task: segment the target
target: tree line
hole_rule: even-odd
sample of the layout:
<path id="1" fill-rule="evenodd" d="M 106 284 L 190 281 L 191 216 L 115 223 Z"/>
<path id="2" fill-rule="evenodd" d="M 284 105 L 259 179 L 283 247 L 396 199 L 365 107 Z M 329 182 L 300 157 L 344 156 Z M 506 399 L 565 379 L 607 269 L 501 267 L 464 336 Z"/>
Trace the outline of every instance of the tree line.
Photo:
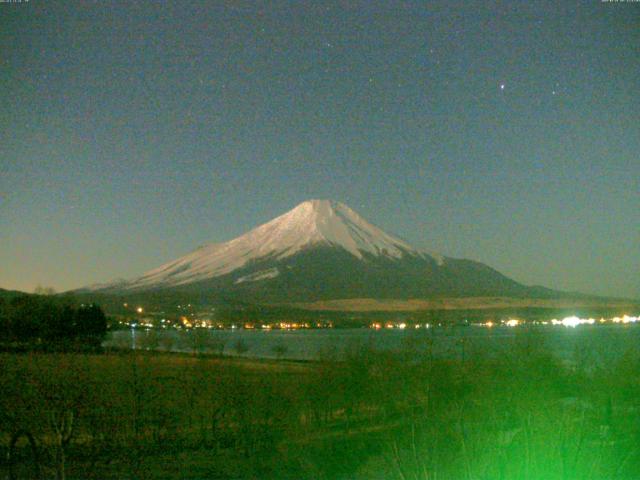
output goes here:
<path id="1" fill-rule="evenodd" d="M 101 308 L 94 304 L 77 304 L 72 298 L 25 294 L 7 298 L 0 297 L 0 343 L 5 346 L 64 345 L 76 344 L 96 347 L 100 345 L 107 331 L 107 319 Z"/>

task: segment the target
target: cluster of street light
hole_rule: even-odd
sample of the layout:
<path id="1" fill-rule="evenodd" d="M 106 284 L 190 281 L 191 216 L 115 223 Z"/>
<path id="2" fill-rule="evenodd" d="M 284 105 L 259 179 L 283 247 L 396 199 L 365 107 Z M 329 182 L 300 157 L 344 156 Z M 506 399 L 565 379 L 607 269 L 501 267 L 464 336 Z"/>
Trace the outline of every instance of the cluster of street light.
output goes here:
<path id="1" fill-rule="evenodd" d="M 515 327 L 527 323 L 535 325 L 544 325 L 561 326 L 573 328 L 582 325 L 607 324 L 607 323 L 620 324 L 628 324 L 640 322 L 640 316 L 631 316 L 629 315 L 617 316 L 610 318 L 601 318 L 597 320 L 593 318 L 581 318 L 575 315 L 558 319 L 554 318 L 549 321 L 538 321 L 526 322 L 522 320 L 513 318 L 503 320 L 498 323 L 491 321 L 489 321 L 475 325 L 487 327 L 491 328 L 497 325 L 503 325 L 509 327 Z"/>
<path id="2" fill-rule="evenodd" d="M 318 322 L 312 324 L 308 322 L 280 322 L 265 324 L 257 323 L 246 323 L 238 325 L 224 325 L 220 323 L 215 323 L 210 320 L 201 320 L 194 318 L 196 314 L 192 313 L 188 316 L 183 315 L 176 321 L 170 321 L 163 318 L 160 325 L 156 325 L 150 318 L 141 318 L 124 320 L 118 323 L 134 327 L 152 328 L 156 326 L 163 328 L 171 327 L 180 328 L 237 329 L 259 329 L 266 330 L 277 329 L 290 330 L 314 328 L 333 328 L 333 322 Z M 550 320 L 537 320 L 529 321 L 516 318 L 509 318 L 495 321 L 491 320 L 477 323 L 464 323 L 468 325 L 492 328 L 498 326 L 503 326 L 512 328 L 524 325 L 542 325 L 561 326 L 573 328 L 583 325 L 608 324 L 632 324 L 640 322 L 640 316 L 635 316 L 625 315 L 608 318 L 581 318 L 575 315 L 565 317 L 561 319 L 554 318 Z M 433 326 L 429 323 L 419 324 L 409 324 L 405 322 L 372 322 L 368 327 L 375 330 L 392 329 L 403 330 L 407 328 L 429 328 Z M 144 307 L 138 306 L 133 309 L 139 315 L 144 313 Z M 184 306 L 185 309 L 191 307 L 190 303 Z M 125 308 L 130 305 L 124 303 Z"/>

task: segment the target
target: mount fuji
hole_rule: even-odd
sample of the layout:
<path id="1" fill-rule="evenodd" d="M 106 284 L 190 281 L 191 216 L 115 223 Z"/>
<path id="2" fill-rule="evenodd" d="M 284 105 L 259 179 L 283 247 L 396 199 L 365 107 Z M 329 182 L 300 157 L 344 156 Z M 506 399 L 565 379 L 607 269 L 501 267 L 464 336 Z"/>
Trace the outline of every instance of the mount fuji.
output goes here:
<path id="1" fill-rule="evenodd" d="M 478 262 L 446 257 L 437 253 L 419 249 L 369 223 L 343 203 L 327 200 L 307 200 L 286 213 L 230 241 L 205 245 L 184 256 L 160 266 L 135 279 L 91 286 L 82 290 L 96 293 L 131 294 L 150 292 L 157 294 L 196 294 L 201 299 L 232 298 L 253 301 L 299 302 L 334 299 L 365 298 L 429 298 L 437 296 L 519 296 L 548 291 L 539 287 L 527 287 Z"/>

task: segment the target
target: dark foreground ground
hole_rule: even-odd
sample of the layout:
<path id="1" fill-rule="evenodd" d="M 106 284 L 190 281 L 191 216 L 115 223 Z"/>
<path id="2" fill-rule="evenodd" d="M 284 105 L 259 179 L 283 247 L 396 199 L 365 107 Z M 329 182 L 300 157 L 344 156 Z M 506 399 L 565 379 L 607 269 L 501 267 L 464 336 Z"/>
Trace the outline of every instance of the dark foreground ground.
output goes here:
<path id="1" fill-rule="evenodd" d="M 536 338 L 524 335 L 513 340 L 503 357 L 486 359 L 477 353 L 463 360 L 433 360 L 429 339 L 413 338 L 402 351 L 380 353 L 355 345 L 343 361 L 327 358 L 311 363 L 301 363 L 142 353 L 88 355 L 72 354 L 0 354 L 0 478 L 146 478 L 371 479 L 507 480 L 640 479 L 640 354 L 629 352 L 613 365 L 595 365 L 587 352 L 577 352 L 571 363 L 557 361 Z"/>

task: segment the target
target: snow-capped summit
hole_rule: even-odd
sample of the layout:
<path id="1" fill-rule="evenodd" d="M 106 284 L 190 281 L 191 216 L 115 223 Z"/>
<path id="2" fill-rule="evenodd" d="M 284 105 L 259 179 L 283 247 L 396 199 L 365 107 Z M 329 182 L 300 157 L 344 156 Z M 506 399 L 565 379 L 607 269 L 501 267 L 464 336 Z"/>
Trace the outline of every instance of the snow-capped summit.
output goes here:
<path id="1" fill-rule="evenodd" d="M 343 248 L 358 258 L 365 252 L 375 255 L 386 255 L 398 258 L 408 251 L 415 254 L 421 253 L 403 241 L 390 235 L 366 221 L 345 204 L 329 200 L 309 200 L 300 204 L 292 210 L 257 228 L 237 240 L 246 238 L 251 243 L 264 243 L 260 252 L 282 252 L 289 255 L 311 244 L 324 243 Z"/>
<path id="2" fill-rule="evenodd" d="M 345 204 L 329 200 L 307 200 L 286 213 L 228 242 L 206 245 L 174 261 L 165 264 L 145 274 L 128 285 L 128 289 L 163 287 L 184 285 L 227 274 L 252 262 L 267 258 L 284 259 L 312 246 L 324 245 L 344 249 L 359 260 L 366 254 L 399 259 L 406 255 L 418 256 L 422 258 L 431 257 L 440 265 L 445 257 L 416 249 L 400 239 L 388 234 L 365 220 Z"/>

